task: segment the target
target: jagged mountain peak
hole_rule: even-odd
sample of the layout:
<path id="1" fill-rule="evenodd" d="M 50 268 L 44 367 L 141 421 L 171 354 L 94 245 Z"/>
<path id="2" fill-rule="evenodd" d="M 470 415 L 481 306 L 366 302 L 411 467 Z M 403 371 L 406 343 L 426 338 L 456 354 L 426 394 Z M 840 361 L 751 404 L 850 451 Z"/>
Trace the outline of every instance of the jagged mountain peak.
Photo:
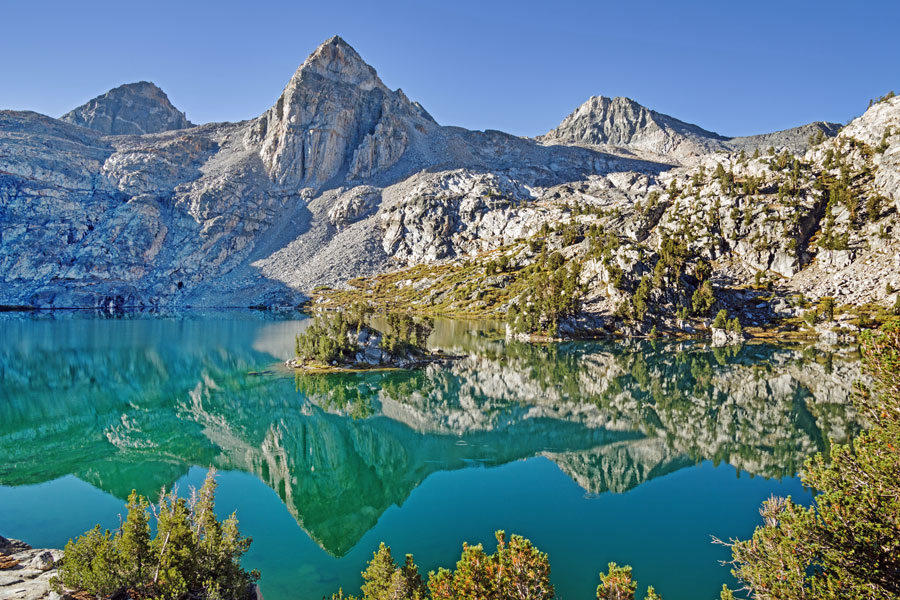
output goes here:
<path id="1" fill-rule="evenodd" d="M 392 91 L 385 86 L 376 73 L 348 43 L 337 35 L 317 47 L 296 71 L 274 106 L 256 120 L 251 137 L 260 143 L 260 154 L 270 177 L 280 185 L 318 188 L 335 178 L 360 179 L 392 167 L 407 150 L 414 129 L 424 131 L 435 122 L 421 106 L 409 100 L 401 90 Z"/>
<path id="2" fill-rule="evenodd" d="M 119 86 L 103 94 L 92 99 L 62 116 L 61 120 L 95 130 L 108 135 L 145 134 L 188 128 L 194 125 L 172 104 L 165 92 L 152 82 L 140 81 Z"/>
<path id="3" fill-rule="evenodd" d="M 355 49 L 339 36 L 333 36 L 318 46 L 299 67 L 291 81 L 294 86 L 300 81 L 312 75 L 319 76 L 336 82 L 372 88 L 377 86 L 384 88 L 384 84 L 380 80 L 375 69 L 364 61 Z"/>
<path id="4" fill-rule="evenodd" d="M 538 139 L 545 142 L 621 146 L 678 157 L 700 154 L 723 149 L 722 144 L 727 138 L 698 126 L 652 110 L 627 97 L 592 96 L 563 120 L 559 126 Z"/>

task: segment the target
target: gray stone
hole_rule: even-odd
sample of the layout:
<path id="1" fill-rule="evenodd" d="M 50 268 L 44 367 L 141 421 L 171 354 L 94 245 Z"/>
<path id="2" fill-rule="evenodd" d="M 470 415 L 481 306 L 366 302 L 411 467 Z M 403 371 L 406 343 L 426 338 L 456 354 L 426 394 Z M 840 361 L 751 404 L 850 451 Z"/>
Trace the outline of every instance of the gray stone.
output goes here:
<path id="1" fill-rule="evenodd" d="M 886 211 L 849 233 L 849 251 L 826 251 L 811 241 L 821 231 L 825 200 L 804 174 L 790 202 L 776 200 L 777 171 L 769 157 L 741 158 L 735 152 L 766 143 L 801 153 L 812 171 L 823 172 L 828 150 L 851 147 L 846 160 L 852 169 L 874 173 L 863 192 L 890 199 L 900 208 L 900 98 L 877 104 L 831 139 L 809 149 L 799 139 L 818 130 L 831 137 L 836 128 L 819 122 L 793 131 L 730 139 L 647 109 L 628 99 L 593 98 L 539 142 L 491 130 L 481 132 L 441 126 L 400 90 L 391 90 L 346 42 L 334 37 L 318 47 L 298 69 L 273 107 L 255 120 L 190 127 L 173 116 L 164 127 L 143 123 L 144 135 L 123 135 L 110 123 L 115 107 L 135 94 L 157 107 L 147 115 L 174 115 L 162 92 L 123 85 L 65 121 L 27 112 L 0 112 L 0 304 L 117 309 L 126 307 L 296 305 L 317 285 L 344 286 L 350 278 L 371 275 L 406 265 L 457 260 L 493 260 L 502 246 L 511 264 L 523 268 L 537 259 L 524 241 L 542 230 L 574 223 L 616 235 L 618 243 L 605 257 L 590 256 L 590 240 L 566 240 L 558 231 L 542 239 L 548 251 L 583 264 L 581 280 L 588 290 L 581 322 L 610 325 L 618 307 L 627 306 L 642 277 L 651 273 L 666 239 L 679 235 L 689 257 L 684 276 L 692 278 L 700 258 L 713 266 L 712 279 L 737 309 L 754 313 L 747 323 L 787 314 L 787 307 L 757 309 L 737 291 L 762 270 L 776 286 L 776 294 L 799 292 L 812 299 L 835 294 L 839 303 L 885 301 L 884 287 L 900 270 L 897 214 Z M 651 314 L 661 325 L 691 299 L 692 284 L 684 277 L 653 290 Z M 759 180 L 758 194 L 726 189 L 711 174 L 720 165 L 738 181 Z M 409 283 L 427 299 L 436 293 L 429 278 Z M 868 165 L 854 140 L 879 148 Z M 848 210 L 834 209 L 835 223 L 846 228 Z M 505 274 L 478 283 L 496 287 L 506 286 Z"/>
<path id="2" fill-rule="evenodd" d="M 184 114 L 173 106 L 164 92 L 152 83 L 143 81 L 123 85 L 91 100 L 60 117 L 62 121 L 92 129 L 108 135 L 137 135 L 154 133 L 194 127 Z"/>

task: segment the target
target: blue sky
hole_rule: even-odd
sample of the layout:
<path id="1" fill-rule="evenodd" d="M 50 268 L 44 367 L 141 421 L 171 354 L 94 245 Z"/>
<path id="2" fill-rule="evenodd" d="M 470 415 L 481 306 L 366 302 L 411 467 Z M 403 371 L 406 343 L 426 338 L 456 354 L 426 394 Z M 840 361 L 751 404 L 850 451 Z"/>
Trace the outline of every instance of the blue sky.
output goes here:
<path id="1" fill-rule="evenodd" d="M 478 129 L 499 129 L 524 136 L 546 132 L 591 95 L 629 96 L 646 106 L 726 135 L 745 135 L 790 127 L 818 119 L 845 122 L 864 111 L 869 99 L 900 88 L 900 44 L 896 39 L 900 1 L 657 2 L 452 0 L 444 2 L 403 0 L 204 2 L 158 0 L 151 2 L 0 0 L 0 109 L 28 109 L 56 116 L 121 83 L 150 79 L 195 123 L 253 118 L 272 105 L 295 69 L 318 44 L 336 33 L 353 45 L 391 88 L 401 87 L 411 99 L 420 101 L 440 123 Z"/>

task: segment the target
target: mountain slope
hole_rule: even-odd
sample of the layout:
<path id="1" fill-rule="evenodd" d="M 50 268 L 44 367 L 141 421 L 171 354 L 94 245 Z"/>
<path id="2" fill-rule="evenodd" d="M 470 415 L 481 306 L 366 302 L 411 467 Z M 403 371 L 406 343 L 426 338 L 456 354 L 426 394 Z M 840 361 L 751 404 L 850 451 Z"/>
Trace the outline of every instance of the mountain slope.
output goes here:
<path id="1" fill-rule="evenodd" d="M 65 114 L 59 119 L 65 122 L 86 127 L 107 135 L 139 135 L 194 127 L 184 114 L 173 106 L 164 92 L 153 83 L 143 81 L 123 85 L 95 98 Z"/>
<path id="2" fill-rule="evenodd" d="M 729 139 L 647 109 L 627 99 L 595 99 L 554 133 L 577 132 L 577 141 L 532 140 L 490 130 L 482 132 L 442 126 L 400 90 L 390 90 L 347 42 L 335 36 L 318 47 L 296 71 L 271 109 L 255 119 L 138 135 L 110 135 L 32 112 L 0 112 L 0 304 L 43 307 L 232 306 L 295 304 L 317 286 L 347 287 L 348 280 L 425 263 L 446 269 L 517 247 L 520 255 L 508 257 L 517 270 L 539 258 L 542 244 L 586 263 L 583 279 L 593 287 L 590 310 L 604 318 L 626 308 L 639 281 L 653 269 L 654 305 L 671 313 L 688 305 L 699 280 L 693 269 L 733 286 L 748 285 L 757 270 L 786 278 L 785 288 L 817 298 L 828 294 L 849 302 L 884 301 L 900 283 L 890 278 L 892 245 L 898 185 L 899 104 L 881 102 L 831 140 L 832 125 L 818 124 L 762 136 Z M 472 267 L 470 285 L 429 291 L 431 306 L 471 300 L 476 289 L 499 281 L 491 296 L 474 296 L 485 311 L 509 309 L 509 272 L 496 278 Z M 676 239 L 687 255 L 667 256 L 671 276 L 656 267 L 669 239 Z M 781 145 L 790 152 L 751 158 L 748 148 Z M 824 133 L 808 152 L 809 131 Z"/>
<path id="3" fill-rule="evenodd" d="M 382 232 L 377 214 L 383 202 L 408 201 L 405 179 L 424 171 L 438 186 L 450 169 L 513 173 L 527 185 L 547 185 L 622 169 L 659 172 L 665 165 L 626 159 L 582 147 L 550 147 L 499 132 L 475 132 L 440 125 L 399 90 L 391 91 L 345 41 L 335 36 L 318 47 L 296 72 L 273 107 L 256 119 L 239 123 L 221 123 L 144 135 L 99 135 L 118 132 L 114 100 L 125 92 L 119 88 L 70 119 L 99 128 L 100 132 L 32 113 L 0 112 L 0 219 L 5 225 L 0 243 L 0 304 L 52 307 L 114 306 L 294 304 L 303 298 L 302 292 L 323 283 L 332 285 L 389 268 L 391 257 L 382 248 Z M 346 210 L 363 189 L 371 189 L 365 211 Z"/>

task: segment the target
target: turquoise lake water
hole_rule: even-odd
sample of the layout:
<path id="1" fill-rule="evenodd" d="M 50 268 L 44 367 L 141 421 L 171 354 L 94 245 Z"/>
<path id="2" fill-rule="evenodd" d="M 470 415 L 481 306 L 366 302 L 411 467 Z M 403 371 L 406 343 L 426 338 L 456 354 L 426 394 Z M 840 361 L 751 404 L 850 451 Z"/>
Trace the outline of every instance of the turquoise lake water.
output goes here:
<path id="1" fill-rule="evenodd" d="M 469 356 L 461 361 L 415 373 L 375 373 L 297 378 L 278 365 L 293 352 L 293 336 L 307 324 L 304 316 L 246 312 L 103 318 L 87 313 L 0 316 L 0 535 L 19 538 L 39 547 L 57 547 L 97 523 L 114 528 L 131 489 L 155 497 L 161 486 L 198 487 L 209 465 L 220 469 L 218 507 L 223 515 L 236 509 L 243 532 L 255 539 L 244 564 L 262 571 L 261 587 L 266 600 L 317 599 L 336 590 L 358 590 L 361 569 L 382 540 L 399 556 L 412 552 L 423 571 L 454 565 L 464 541 L 491 546 L 495 529 L 523 534 L 549 555 L 558 598 L 593 598 L 599 572 L 610 560 L 632 565 L 642 591 L 650 583 L 668 600 L 714 598 L 731 576 L 719 562 L 729 554 L 710 538 L 747 537 L 759 522 L 758 505 L 771 494 L 811 500 L 794 475 L 807 455 L 827 448 L 829 439 L 844 440 L 857 429 L 848 404 L 851 385 L 860 368 L 853 355 L 819 349 L 758 345 L 714 350 L 699 344 L 571 343 L 543 346 L 503 343 L 492 324 L 439 321 L 431 344 Z"/>

